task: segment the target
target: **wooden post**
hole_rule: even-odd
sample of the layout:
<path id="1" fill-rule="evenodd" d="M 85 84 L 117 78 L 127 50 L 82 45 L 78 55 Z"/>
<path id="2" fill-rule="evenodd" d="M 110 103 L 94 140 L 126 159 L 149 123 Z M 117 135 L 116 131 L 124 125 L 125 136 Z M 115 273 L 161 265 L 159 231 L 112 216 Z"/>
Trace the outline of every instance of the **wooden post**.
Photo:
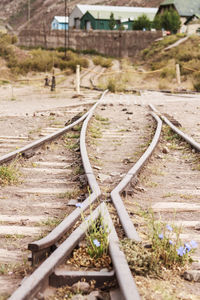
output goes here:
<path id="1" fill-rule="evenodd" d="M 179 86 L 181 83 L 180 70 L 180 65 L 178 64 L 176 64 L 176 72 L 177 82 Z"/>
<path id="2" fill-rule="evenodd" d="M 76 93 L 79 94 L 80 94 L 80 65 L 77 65 L 76 68 Z"/>

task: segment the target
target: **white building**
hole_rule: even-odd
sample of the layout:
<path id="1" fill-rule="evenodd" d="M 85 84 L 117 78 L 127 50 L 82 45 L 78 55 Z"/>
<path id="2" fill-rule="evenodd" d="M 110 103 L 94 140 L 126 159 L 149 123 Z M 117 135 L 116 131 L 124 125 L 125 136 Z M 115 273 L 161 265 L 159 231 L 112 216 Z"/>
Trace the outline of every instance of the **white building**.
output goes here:
<path id="1" fill-rule="evenodd" d="M 118 11 L 125 12 L 131 12 L 139 14 L 151 14 L 151 13 L 155 16 L 157 12 L 158 8 L 137 7 L 115 6 L 111 6 L 91 5 L 83 5 L 79 4 L 75 6 L 71 13 L 69 17 L 69 27 L 71 28 L 80 29 L 80 20 L 84 14 L 88 11 L 96 10 L 99 11 L 105 11 L 120 12 Z"/>
<path id="2" fill-rule="evenodd" d="M 51 29 L 54 30 L 68 30 L 68 16 L 64 17 L 66 16 L 55 16 L 51 24 Z"/>

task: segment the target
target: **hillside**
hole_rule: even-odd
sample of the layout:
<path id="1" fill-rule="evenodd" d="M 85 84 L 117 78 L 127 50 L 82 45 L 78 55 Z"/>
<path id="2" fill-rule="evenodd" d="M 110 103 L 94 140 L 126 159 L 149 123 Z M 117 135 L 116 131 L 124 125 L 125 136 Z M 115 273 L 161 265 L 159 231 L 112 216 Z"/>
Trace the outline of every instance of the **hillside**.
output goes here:
<path id="1" fill-rule="evenodd" d="M 162 40 L 156 41 L 153 43 L 146 49 L 140 52 L 140 54 L 135 60 L 135 64 L 136 64 L 145 70 L 149 71 L 143 79 L 149 85 L 151 85 L 151 81 L 157 82 L 157 86 L 154 85 L 154 88 L 162 90 L 172 90 L 177 88 L 176 72 L 176 64 L 179 64 L 180 68 L 181 78 L 181 88 L 188 90 L 193 90 L 200 91 L 200 57 L 199 53 L 200 37 L 196 35 L 191 36 L 183 43 L 179 45 L 168 50 L 165 49 L 170 45 L 173 44 L 180 38 L 182 38 L 180 34 L 179 34 L 166 37 Z"/>
<path id="2" fill-rule="evenodd" d="M 12 26 L 14 30 L 19 30 L 25 27 L 35 27 L 33 28 L 49 25 L 54 15 L 64 15 L 65 0 L 30 0 L 30 22 L 28 22 L 28 0 L 0 0 L 0 19 L 2 19 Z M 69 12 L 71 11 L 76 4 L 81 3 L 83 4 L 110 5 L 139 6 L 148 7 L 157 7 L 163 1 L 161 0 L 109 0 L 67 0 Z"/>

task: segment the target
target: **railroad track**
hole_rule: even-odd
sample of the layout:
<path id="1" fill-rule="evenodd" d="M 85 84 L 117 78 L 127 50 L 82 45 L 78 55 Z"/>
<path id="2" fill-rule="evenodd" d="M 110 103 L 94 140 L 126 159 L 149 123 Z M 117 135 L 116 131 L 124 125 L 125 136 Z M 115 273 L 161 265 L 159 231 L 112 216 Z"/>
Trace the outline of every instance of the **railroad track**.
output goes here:
<path id="1" fill-rule="evenodd" d="M 147 242 L 147 224 L 141 216 L 141 211 L 144 215 L 148 211 L 153 212 L 155 220 L 164 224 L 171 230 L 171 237 L 175 238 L 176 235 L 171 228 L 181 228 L 179 236 L 183 244 L 194 245 L 195 251 L 191 256 L 194 262 L 183 275 L 183 279 L 177 284 L 176 289 L 173 289 L 173 284 L 169 278 L 165 278 L 165 284 L 169 290 L 167 295 L 175 297 L 191 297 L 191 299 L 199 299 L 200 295 L 199 290 L 199 280 L 194 277 L 199 273 L 200 252 L 199 245 L 200 240 L 199 231 L 200 222 L 199 187 L 199 182 L 200 176 L 199 169 L 200 155 L 199 157 L 200 145 L 192 137 L 185 133 L 186 130 L 191 132 L 192 127 L 182 130 L 180 122 L 185 122 L 181 119 L 181 115 L 178 116 L 179 122 L 176 118 L 176 112 L 171 107 L 170 116 L 165 110 L 166 104 L 158 106 L 159 112 L 154 106 L 150 105 L 150 107 L 164 122 L 162 135 L 159 143 L 151 159 L 138 177 L 138 181 L 134 189 L 127 188 L 128 193 L 123 197 L 123 201 L 126 206 L 127 210 L 132 217 L 132 221 L 137 225 L 139 235 Z M 140 283 L 139 287 L 140 292 L 144 299 L 154 299 L 162 295 L 163 291 L 155 290 L 153 283 L 149 282 L 140 276 L 137 276 L 136 282 Z M 141 282 L 149 287 L 148 291 L 141 287 Z M 183 280 L 192 281 L 191 285 Z M 172 111 L 175 112 L 175 119 L 172 115 Z M 194 136 L 198 141 L 198 134 Z M 148 222 L 153 221 L 149 217 Z"/>
<path id="2" fill-rule="evenodd" d="M 83 94 L 79 95 L 75 95 L 76 103 L 73 103 L 73 101 L 67 102 L 61 107 L 54 107 L 50 109 L 31 110 L 26 113 L 25 112 L 25 116 L 18 116 L 17 118 L 15 114 L 12 115 L 8 110 L 6 117 L 4 116 L 1 117 L 1 124 L 2 128 L 0 138 L 0 156 L 10 152 L 22 147 L 28 143 L 32 142 L 34 140 L 52 133 L 63 127 L 66 122 L 78 115 L 95 103 L 99 97 L 100 93 L 91 89 L 91 80 L 95 82 L 95 81 L 99 75 L 95 73 L 91 73 L 91 71 L 99 71 L 103 72 L 102 68 L 98 66 L 91 66 L 88 70 L 84 70 L 81 75 L 81 80 L 83 80 L 84 86 L 88 88 Z M 57 89 L 64 87 L 65 97 L 67 91 L 71 93 L 74 88 L 74 79 L 72 80 L 70 76 L 66 81 L 58 85 Z M 18 122 L 26 124 L 25 128 L 23 133 L 18 127 Z M 59 91 L 57 95 L 52 94 L 51 97 L 60 97 Z M 9 129 L 8 127 L 8 119 L 10 119 Z M 34 118 L 29 122 L 30 116 Z M 5 121 L 5 131 L 3 129 Z M 42 98 L 46 97 L 42 94 Z M 17 106 L 16 109 L 17 112 Z"/>
<path id="3" fill-rule="evenodd" d="M 166 175 L 175 179 L 167 185 L 165 182 L 165 190 L 163 187 L 163 198 L 162 202 L 155 202 L 152 207 L 155 211 L 162 215 L 163 213 L 163 219 L 175 224 L 184 228 L 184 232 L 180 236 L 185 243 L 189 240 L 195 240 L 198 244 L 200 241 L 199 230 L 200 222 L 199 218 L 200 214 L 200 207 L 199 202 L 200 198 L 199 187 L 199 183 L 200 175 L 199 171 L 200 157 L 199 153 L 200 151 L 200 145 L 196 140 L 198 140 L 198 134 L 195 135 L 195 141 L 193 138 L 181 130 L 181 124 L 169 115 L 166 116 L 156 110 L 152 105 L 151 108 L 162 118 L 166 125 L 166 132 L 164 136 L 168 140 L 167 145 L 170 150 L 167 151 L 171 158 L 169 163 L 165 165 L 166 172 L 170 172 Z M 198 248 L 195 254 L 197 260 L 200 261 L 200 250 Z M 168 134 L 168 126 L 176 136 Z M 174 221 L 173 219 L 168 212 L 175 212 Z M 176 138 L 181 138 L 181 142 Z M 178 126 L 173 125 L 174 122 Z M 173 158 L 171 157 L 175 157 L 175 163 Z M 167 201 L 163 200 L 167 198 Z"/>
<path id="4" fill-rule="evenodd" d="M 124 236 L 137 241 L 141 240 L 133 225 L 138 221 L 130 218 L 135 212 L 133 205 L 130 204 L 133 197 L 134 188 L 138 180 L 139 173 L 157 145 L 161 129 L 161 122 L 155 114 L 147 118 L 143 115 L 149 111 L 137 103 L 131 106 L 129 102 L 125 107 L 120 99 L 113 104 L 113 98 L 111 102 L 102 102 L 95 112 L 95 116 L 90 122 L 89 133 L 87 138 L 87 142 L 89 146 L 89 155 L 95 172 L 95 176 L 91 167 L 86 149 L 85 139 L 87 126 L 95 108 L 91 112 L 84 123 L 81 134 L 81 142 L 80 146 L 83 165 L 91 191 L 89 197 L 81 203 L 82 210 L 86 210 L 98 197 L 106 202 L 98 206 L 93 213 L 92 218 L 96 219 L 100 216 L 106 217 L 105 221 L 110 230 L 109 252 L 112 260 L 113 267 L 113 271 L 93 272 L 74 272 L 67 270 L 63 263 L 84 236 L 85 232 L 82 227 L 76 227 L 63 243 L 56 249 L 58 240 L 72 228 L 77 221 L 81 213 L 81 209 L 76 209 L 48 235 L 45 238 L 38 241 L 29 243 L 29 248 L 32 252 L 32 263 L 35 264 L 54 251 L 13 294 L 9 299 L 33 299 L 42 288 L 49 280 L 52 286 L 57 287 L 63 284 L 72 284 L 84 277 L 88 281 L 95 278 L 97 285 L 101 286 L 104 281 L 112 281 L 115 276 L 121 290 L 117 292 L 119 297 L 127 299 L 140 299 L 140 297 L 129 269 L 123 253 L 119 248 L 116 230 L 121 239 Z M 152 135 L 153 117 L 158 124 L 155 135 L 148 149 L 147 146 Z M 117 111 L 120 116 L 117 121 L 110 112 Z M 127 211 L 120 196 L 123 191 L 125 196 L 124 201 Z M 159 207 L 158 202 L 155 202 L 155 208 L 152 206 L 155 211 Z M 86 228 L 91 225 L 89 220 L 86 220 Z M 147 149 L 140 159 L 137 160 L 140 155 L 147 147 Z M 112 154 L 118 152 L 124 153 L 120 156 L 119 153 L 116 157 Z M 138 132 L 142 143 L 138 143 Z M 136 192 L 141 191 L 136 185 Z M 169 219 L 169 209 L 166 215 Z M 109 147 L 105 151 L 105 144 Z M 140 121 L 138 126 L 135 120 Z M 143 204 L 148 206 L 144 200 Z M 114 220 L 115 228 L 114 227 L 112 219 Z M 97 185 L 96 177 L 99 182 Z M 104 204 L 108 201 L 108 205 Z"/>
<path id="5" fill-rule="evenodd" d="M 35 155 L 29 160 L 29 164 L 35 165 L 34 166 L 34 171 L 30 168 L 25 167 L 22 171 L 27 172 L 31 174 L 31 180 L 37 184 L 35 178 L 34 180 L 33 173 L 35 172 L 41 174 L 42 174 L 43 170 L 45 174 L 45 177 L 50 173 L 50 185 L 52 187 L 53 179 L 54 178 L 58 185 L 59 183 L 60 178 L 56 178 L 56 173 L 58 176 L 58 170 L 55 170 L 55 167 L 49 170 L 51 171 L 49 173 L 47 170 L 47 166 L 51 167 L 56 165 L 59 169 L 61 165 L 60 166 L 61 161 L 65 164 L 66 162 L 63 156 L 59 158 L 61 159 L 60 163 L 54 161 L 53 163 L 49 161 L 37 159 L 36 161 L 35 159 L 37 155 Z M 29 249 L 32 250 L 32 263 L 34 264 L 39 261 L 43 256 L 44 258 L 44 254 L 48 253 L 54 250 L 55 247 L 55 243 L 58 239 L 58 237 L 53 236 L 53 242 L 48 241 L 52 239 L 47 236 L 48 237 L 44 239 L 44 243 L 40 241 L 33 243 L 29 243 Z M 55 199 L 56 189 L 55 187 L 52 191 L 52 189 L 50 186 L 48 190 L 47 183 L 47 178 L 43 177 L 41 180 L 41 184 L 44 181 L 45 188 L 44 188 L 43 192 L 42 189 L 34 196 L 34 202 L 33 207 L 39 205 L 41 210 L 41 206 L 49 204 L 45 201 L 45 194 L 47 193 L 48 197 L 47 197 L 50 207 L 50 203 L 54 206 L 59 206 L 59 208 L 63 209 L 63 202 L 60 207 L 59 205 L 61 204 L 57 201 L 53 201 L 51 202 L 50 199 L 51 197 Z M 94 176 L 92 172 L 91 171 L 89 161 L 85 160 L 85 155 L 87 159 L 87 156 L 85 152 L 85 141 L 83 140 L 81 148 L 82 149 L 81 153 L 84 163 L 84 168 L 88 177 L 88 180 L 90 187 L 94 187 L 94 192 L 92 188 L 93 193 L 90 196 L 86 201 L 86 202 L 84 200 L 83 207 L 84 205 L 87 207 L 91 201 L 96 199 L 99 194 L 100 196 L 100 190 L 98 186 L 98 184 L 95 188 L 96 181 Z M 28 223 L 32 222 L 32 225 L 36 220 L 38 221 L 40 217 L 36 218 L 32 217 L 27 218 L 25 215 L 25 219 L 18 217 L 18 220 L 24 224 L 27 222 Z M 129 270 L 128 267 L 125 262 L 123 262 L 123 264 L 125 263 L 125 269 L 130 279 L 130 282 L 132 282 L 131 287 L 131 291 L 134 287 L 134 293 L 136 293 L 137 298 L 138 296 L 137 291 L 135 288 L 133 284 L 134 282 L 131 275 Z M 17 194 L 20 199 L 22 192 L 32 194 L 36 193 L 37 189 L 37 187 L 35 190 L 32 186 L 32 190 L 33 191 L 25 189 L 23 192 L 23 188 L 21 191 L 16 191 Z M 79 217 L 80 215 L 80 211 L 75 210 L 71 215 L 75 215 L 75 220 L 68 222 L 70 224 L 67 224 L 68 228 L 70 228 L 75 222 L 77 218 L 77 213 Z M 122 107 L 122 114 L 123 114 L 125 119 L 129 119 L 126 121 L 130 122 L 129 115 L 130 114 L 126 114 L 126 110 L 123 109 L 124 108 L 119 105 L 121 109 Z M 108 226 L 110 226 L 114 241 L 115 240 L 117 239 L 116 234 L 112 224 Z M 113 274 L 107 274 L 108 273 L 104 274 L 105 279 L 107 275 L 108 279 L 109 277 L 113 278 Z M 60 140 L 59 142 L 53 143 L 53 148 L 57 145 L 61 144 Z M 119 128 L 119 134 L 124 132 L 124 128 Z M 103 120 L 99 119 L 99 117 L 96 117 L 95 121 L 102 122 Z M 117 254 L 112 254 L 113 256 L 113 264 L 116 259 L 115 256 Z M 102 209 L 106 210 L 106 208 L 102 208 L 103 205 L 99 208 L 96 209 L 102 211 Z M 129 166 L 127 166 L 126 162 L 122 162 L 126 167 L 127 170 Z M 116 138 L 116 132 L 113 132 L 113 138 Z M 43 157 L 43 153 L 39 153 L 39 158 Z M 29 213 L 30 211 L 31 210 L 35 210 L 29 205 Z M 105 108 L 105 104 L 101 104 L 103 105 L 100 109 L 100 110 Z M 17 297 L 17 299 L 20 299 L 19 296 L 15 296 L 15 292 L 12 297 Z M 87 127 L 83 128 L 83 135 L 85 135 L 84 130 L 85 132 L 86 128 Z M 60 175 L 63 176 L 65 172 L 64 172 L 63 173 L 63 168 Z M 8 195 L 8 191 L 5 189 L 5 193 L 3 196 L 6 194 Z M 61 194 L 61 191 L 59 187 L 58 189 L 58 193 Z M 41 191 L 42 197 L 42 198 L 38 197 Z M 5 222 L 8 222 L 8 218 L 7 221 L 5 216 L 4 221 Z M 110 250 L 111 252 L 114 251 L 119 251 L 119 248 L 118 250 Z M 130 129 L 126 131 L 129 135 Z M 124 287 L 124 291 L 125 295 L 127 293 Z M 48 154 L 47 152 L 47 157 L 52 155 Z M 123 287 L 124 283 L 122 283 L 122 289 L 123 291 Z M 125 261 L 124 260 L 123 256 L 121 261 Z M 103 124 L 103 126 L 107 126 L 107 124 Z M 66 185 L 62 188 L 66 189 Z M 119 275 L 118 274 L 119 278 L 121 277 L 120 273 Z M 55 160 L 55 153 L 53 156 Z M 24 225 L 27 229 L 28 231 L 28 227 Z M 24 236 L 25 234 L 25 227 L 24 229 Z M 106 130 L 105 133 L 107 132 L 108 134 L 108 130 Z M 52 230 L 52 235 L 54 235 L 53 231 Z M 37 288 L 33 291 L 36 292 Z M 28 296 L 27 300 L 28 298 L 29 300 L 30 295 Z M 122 171 L 125 168 L 121 168 Z M 120 176 L 118 176 L 119 178 L 119 182 L 120 180 Z M 70 185 L 72 185 L 72 182 L 70 182 Z M 32 197 L 30 201 L 32 201 L 33 199 Z M 122 282 L 123 282 L 122 278 L 118 280 L 122 280 Z M 130 138 L 132 136 L 129 136 L 129 140 Z M 63 226 L 61 224 L 60 228 Z M 25 149 L 22 151 L 25 152 Z M 130 223 L 127 225 L 130 226 Z M 121 134 L 121 138 L 123 134 Z M 66 169 L 64 169 L 64 171 L 66 171 Z M 41 219 L 42 221 L 42 217 L 41 215 Z M 123 226 L 127 226 L 126 224 Z M 64 231 L 66 232 L 66 228 Z M 84 203 L 88 202 L 87 204 Z M 52 208 L 56 209 L 55 207 Z M 112 246 L 110 246 L 111 248 L 112 249 Z M 30 184 L 30 182 L 27 183 Z M 37 229 L 40 230 L 40 228 Z M 8 280 L 8 278 L 5 279 Z M 17 290 L 16 293 L 18 293 Z M 20 149 L 19 152 L 21 151 Z M 89 171 L 88 169 L 89 166 Z M 24 182 L 23 185 L 25 184 Z M 14 202 L 13 205 L 14 207 Z M 12 256 L 11 254 L 10 257 Z"/>

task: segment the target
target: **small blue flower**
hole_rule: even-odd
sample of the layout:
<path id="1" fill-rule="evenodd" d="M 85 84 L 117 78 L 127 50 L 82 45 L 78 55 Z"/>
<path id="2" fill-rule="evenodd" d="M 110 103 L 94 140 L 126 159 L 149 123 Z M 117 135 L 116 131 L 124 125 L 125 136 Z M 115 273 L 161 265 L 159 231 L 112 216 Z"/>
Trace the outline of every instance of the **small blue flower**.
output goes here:
<path id="1" fill-rule="evenodd" d="M 172 240 L 169 240 L 169 244 L 172 245 L 174 244 Z"/>
<path id="2" fill-rule="evenodd" d="M 190 252 L 192 248 L 188 243 L 186 243 L 184 244 L 186 252 L 186 253 Z"/>
<path id="3" fill-rule="evenodd" d="M 82 206 L 82 204 L 80 203 L 76 203 L 76 207 L 77 207 L 81 208 Z"/>
<path id="4" fill-rule="evenodd" d="M 191 243 L 190 244 L 192 248 L 197 248 L 198 246 L 198 244 L 193 240 L 189 242 Z"/>
<path id="5" fill-rule="evenodd" d="M 182 246 L 180 246 L 178 250 L 177 248 L 177 254 L 182 257 L 186 252 L 185 248 Z"/>
<path id="6" fill-rule="evenodd" d="M 169 231 L 173 231 L 172 227 L 171 226 L 167 224 L 166 227 Z"/>
<path id="7" fill-rule="evenodd" d="M 163 233 L 162 233 L 157 236 L 162 240 L 164 237 Z"/>
<path id="8" fill-rule="evenodd" d="M 94 239 L 93 242 L 96 247 L 100 247 L 101 243 L 96 239 Z"/>

